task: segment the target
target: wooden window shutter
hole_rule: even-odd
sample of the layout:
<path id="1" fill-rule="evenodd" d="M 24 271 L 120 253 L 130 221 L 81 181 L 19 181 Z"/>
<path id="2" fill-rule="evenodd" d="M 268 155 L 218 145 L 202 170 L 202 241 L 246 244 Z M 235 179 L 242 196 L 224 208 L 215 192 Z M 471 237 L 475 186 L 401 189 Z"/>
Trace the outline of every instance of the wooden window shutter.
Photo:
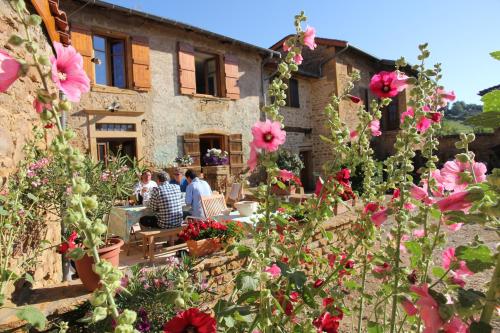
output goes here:
<path id="1" fill-rule="evenodd" d="M 240 99 L 240 89 L 238 85 L 239 76 L 238 61 L 237 57 L 229 54 L 224 56 L 224 63 L 225 81 L 226 97 L 233 99 Z"/>
<path id="2" fill-rule="evenodd" d="M 133 83 L 133 89 L 142 90 L 149 90 L 151 87 L 150 60 L 150 56 L 149 41 L 147 37 L 142 37 L 134 36 L 131 40 L 132 71 Z"/>
<path id="3" fill-rule="evenodd" d="M 242 134 L 230 134 L 229 137 L 229 151 L 230 165 L 231 175 L 235 176 L 239 174 L 244 169 L 243 158 L 243 145 Z"/>
<path id="4" fill-rule="evenodd" d="M 194 47 L 188 43 L 178 42 L 178 53 L 179 75 L 179 88 L 181 94 L 186 94 L 190 95 L 195 94 L 196 90 L 195 62 L 194 51 Z"/>
<path id="5" fill-rule="evenodd" d="M 200 142 L 199 135 L 191 133 L 185 133 L 183 137 L 183 141 L 184 155 L 189 155 L 192 157 L 193 161 L 191 168 L 199 172 L 201 171 L 201 165 Z"/>
<path id="6" fill-rule="evenodd" d="M 76 25 L 71 25 L 71 38 L 73 47 L 82 55 L 83 61 L 83 67 L 86 73 L 89 78 L 91 83 L 95 82 L 94 77 L 94 67 L 92 62 L 93 54 L 92 34 L 90 28 L 82 26 Z"/>

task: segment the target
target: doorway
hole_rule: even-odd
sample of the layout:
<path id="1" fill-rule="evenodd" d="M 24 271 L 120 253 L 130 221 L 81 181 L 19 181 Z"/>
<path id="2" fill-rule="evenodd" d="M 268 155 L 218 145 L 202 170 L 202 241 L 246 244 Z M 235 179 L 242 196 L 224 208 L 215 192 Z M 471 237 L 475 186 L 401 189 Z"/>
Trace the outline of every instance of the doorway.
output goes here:
<path id="1" fill-rule="evenodd" d="M 136 149 L 136 139 L 132 138 L 107 138 L 105 139 L 97 139 L 97 153 L 98 161 L 102 161 L 106 166 L 110 157 L 119 155 L 122 156 L 128 156 L 131 161 L 137 158 Z"/>
<path id="2" fill-rule="evenodd" d="M 315 186 L 313 174 L 312 151 L 310 150 L 300 151 L 299 156 L 303 163 L 304 167 L 300 173 L 300 178 L 304 188 L 304 191 L 308 193 L 314 191 L 314 186 Z"/>

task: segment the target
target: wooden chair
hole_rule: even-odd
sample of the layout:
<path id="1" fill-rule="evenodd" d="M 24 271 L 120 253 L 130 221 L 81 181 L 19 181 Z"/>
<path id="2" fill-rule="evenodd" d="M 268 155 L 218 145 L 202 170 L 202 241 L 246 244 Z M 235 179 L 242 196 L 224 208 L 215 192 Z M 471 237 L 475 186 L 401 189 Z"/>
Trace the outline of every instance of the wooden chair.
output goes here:
<path id="1" fill-rule="evenodd" d="M 241 183 L 233 183 L 229 191 L 227 191 L 226 198 L 226 203 L 231 203 L 231 206 L 236 202 L 241 200 L 243 197 L 243 187 Z"/>
<path id="2" fill-rule="evenodd" d="M 157 229 L 143 230 L 136 233 L 142 237 L 143 249 L 143 254 L 145 259 L 149 259 L 150 264 L 154 260 L 155 252 L 155 246 L 157 243 L 159 238 L 177 239 L 178 233 L 182 231 L 183 227 L 177 227 L 179 228 L 163 229 Z M 188 249 L 186 243 L 169 246 L 161 253 L 174 253 L 180 250 Z"/>
<path id="3" fill-rule="evenodd" d="M 206 218 L 207 218 L 219 215 L 224 212 L 227 208 L 224 196 L 223 194 L 214 194 L 216 195 L 205 196 L 201 196 L 201 202 L 204 213 Z"/>

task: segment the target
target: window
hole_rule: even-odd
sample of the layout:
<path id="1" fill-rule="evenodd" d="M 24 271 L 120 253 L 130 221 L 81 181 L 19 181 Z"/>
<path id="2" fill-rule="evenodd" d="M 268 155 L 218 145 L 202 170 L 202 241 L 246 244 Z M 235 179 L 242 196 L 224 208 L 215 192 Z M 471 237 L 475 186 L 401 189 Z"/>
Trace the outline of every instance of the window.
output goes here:
<path id="1" fill-rule="evenodd" d="M 97 155 L 98 161 L 102 161 L 106 166 L 109 159 L 114 156 L 128 156 L 132 162 L 137 156 L 136 153 L 136 139 L 130 138 L 109 138 L 105 139 L 97 139 Z"/>
<path id="2" fill-rule="evenodd" d="M 290 78 L 288 84 L 286 105 L 290 107 L 298 108 L 300 107 L 299 98 L 299 89 L 298 80 L 293 78 Z"/>
<path id="3" fill-rule="evenodd" d="M 195 67 L 196 89 L 196 94 L 202 94 L 216 96 L 220 96 L 220 85 L 219 64 L 217 55 L 199 52 L 195 52 Z"/>
<path id="4" fill-rule="evenodd" d="M 382 131 L 398 130 L 400 124 L 398 96 L 397 96 L 392 99 L 391 103 L 382 110 Z"/>
<path id="5" fill-rule="evenodd" d="M 137 129 L 136 128 L 135 124 L 126 124 L 106 123 L 99 123 L 97 124 L 96 125 L 96 131 L 134 131 Z"/>
<path id="6" fill-rule="evenodd" d="M 122 88 L 126 87 L 125 55 L 125 40 L 116 39 L 97 35 L 93 35 L 94 62 L 95 68 L 95 81 L 97 84 L 117 87 Z"/>
<path id="7" fill-rule="evenodd" d="M 201 165 L 204 167 L 205 163 L 203 158 L 207 152 L 207 150 L 215 148 L 216 149 L 220 149 L 224 151 L 226 151 L 225 137 L 224 135 L 216 134 L 203 134 L 199 136 L 199 144 L 201 157 Z"/>

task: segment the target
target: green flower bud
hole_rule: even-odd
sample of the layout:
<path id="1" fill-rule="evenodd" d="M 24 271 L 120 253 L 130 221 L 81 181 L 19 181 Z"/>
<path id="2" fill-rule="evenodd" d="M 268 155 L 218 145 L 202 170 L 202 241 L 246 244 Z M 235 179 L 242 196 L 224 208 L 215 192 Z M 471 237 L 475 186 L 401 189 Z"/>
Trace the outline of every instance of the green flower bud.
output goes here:
<path id="1" fill-rule="evenodd" d="M 63 111 L 70 111 L 72 107 L 72 105 L 69 101 L 63 100 L 64 101 L 60 101 L 58 107 L 59 105 L 59 109 Z"/>
<path id="2" fill-rule="evenodd" d="M 130 310 L 125 309 L 119 316 L 118 319 L 118 323 L 121 325 L 129 325 L 133 324 L 136 320 L 137 316 L 135 312 Z"/>
<path id="3" fill-rule="evenodd" d="M 107 274 L 106 279 L 109 283 L 112 283 L 116 281 L 120 281 L 123 276 L 123 273 L 119 270 L 117 268 L 113 267 L 113 271 Z"/>
<path id="4" fill-rule="evenodd" d="M 89 300 L 89 301 L 94 307 L 99 306 L 105 303 L 107 299 L 107 297 L 105 293 L 103 292 L 94 292 L 96 293 L 92 294 Z"/>
<path id="5" fill-rule="evenodd" d="M 102 320 L 106 318 L 107 316 L 107 309 L 103 307 L 96 307 L 93 312 L 92 315 L 92 322 L 94 323 Z"/>
<path id="6" fill-rule="evenodd" d="M 294 72 L 297 71 L 298 71 L 298 65 L 294 63 L 292 63 L 289 65 L 289 69 Z"/>
<path id="7" fill-rule="evenodd" d="M 464 163 L 469 162 L 469 156 L 467 154 L 463 153 L 459 154 L 458 154 L 455 156 L 458 161 Z"/>
<path id="8" fill-rule="evenodd" d="M 39 55 L 37 59 L 40 64 L 44 66 L 50 66 L 51 64 L 48 57 L 45 55 Z"/>
<path id="9" fill-rule="evenodd" d="M 78 183 L 72 187 L 73 191 L 73 193 L 78 194 L 83 194 L 89 191 L 90 189 L 90 185 L 85 183 Z"/>
<path id="10" fill-rule="evenodd" d="M 104 260 L 94 265 L 94 270 L 98 275 L 102 276 L 107 274 L 113 270 L 113 268 L 112 264 L 107 261 L 104 261 Z"/>
<path id="11" fill-rule="evenodd" d="M 185 302 L 183 298 L 179 297 L 174 300 L 175 305 L 180 308 L 184 308 L 185 306 Z"/>
<path id="12" fill-rule="evenodd" d="M 38 44 L 34 42 L 27 42 L 25 45 L 26 50 L 31 53 L 36 53 L 38 50 Z"/>
<path id="13" fill-rule="evenodd" d="M 468 191 L 467 198 L 468 201 L 473 202 L 481 200 L 484 196 L 484 191 L 480 188 L 472 188 L 472 189 Z"/>
<path id="14" fill-rule="evenodd" d="M 95 234 L 100 235 L 104 234 L 106 232 L 107 228 L 105 224 L 101 223 L 97 223 L 93 225 L 92 229 Z"/>
<path id="15" fill-rule="evenodd" d="M 460 133 L 459 138 L 460 136 L 460 140 L 464 141 L 467 140 L 467 137 L 465 133 Z"/>
<path id="16" fill-rule="evenodd" d="M 40 113 L 40 118 L 44 121 L 48 121 L 52 119 L 54 115 L 52 111 L 45 109 Z"/>
<path id="17" fill-rule="evenodd" d="M 42 21 L 41 17 L 35 14 L 31 14 L 26 21 L 27 24 L 32 26 L 36 26 L 40 25 Z"/>
<path id="18" fill-rule="evenodd" d="M 25 40 L 19 36 L 17 35 L 13 35 L 9 38 L 8 43 L 15 46 L 20 46 Z"/>
<path id="19" fill-rule="evenodd" d="M 89 210 L 94 210 L 98 208 L 98 204 L 96 195 L 94 195 L 90 197 L 83 197 L 82 201 L 83 207 Z M 105 227 L 104 224 L 103 226 Z"/>
<path id="20" fill-rule="evenodd" d="M 468 133 L 467 136 L 467 140 L 469 143 L 474 141 L 475 139 L 475 134 L 473 133 Z"/>

